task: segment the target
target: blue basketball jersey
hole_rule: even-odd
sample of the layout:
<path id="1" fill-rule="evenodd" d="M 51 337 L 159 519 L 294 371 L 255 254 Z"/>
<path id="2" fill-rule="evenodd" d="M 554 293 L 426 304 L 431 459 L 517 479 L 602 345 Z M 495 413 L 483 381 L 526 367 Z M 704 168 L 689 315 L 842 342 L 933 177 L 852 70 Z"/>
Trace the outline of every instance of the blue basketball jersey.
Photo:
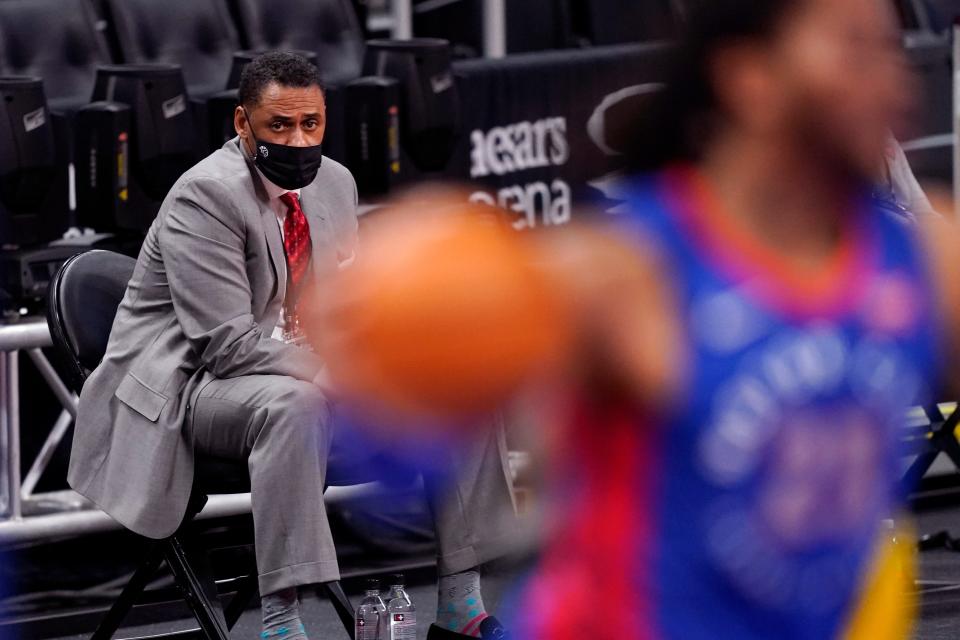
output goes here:
<path id="1" fill-rule="evenodd" d="M 841 246 L 825 273 L 799 275 L 729 222 L 712 198 L 709 187 L 693 169 L 675 169 L 658 176 L 637 179 L 621 219 L 624 232 L 637 238 L 639 247 L 654 247 L 676 294 L 687 345 L 687 384 L 681 407 L 644 440 L 657 451 L 644 457 L 657 468 L 638 470 L 645 495 L 655 482 L 646 529 L 653 532 L 653 541 L 637 541 L 636 588 L 648 601 L 650 637 L 690 640 L 705 639 L 834 638 L 843 629 L 864 580 L 883 519 L 891 517 L 902 500 L 900 432 L 907 409 L 927 396 L 939 367 L 932 286 L 914 237 L 899 223 L 876 211 L 867 199 L 850 209 Z"/>

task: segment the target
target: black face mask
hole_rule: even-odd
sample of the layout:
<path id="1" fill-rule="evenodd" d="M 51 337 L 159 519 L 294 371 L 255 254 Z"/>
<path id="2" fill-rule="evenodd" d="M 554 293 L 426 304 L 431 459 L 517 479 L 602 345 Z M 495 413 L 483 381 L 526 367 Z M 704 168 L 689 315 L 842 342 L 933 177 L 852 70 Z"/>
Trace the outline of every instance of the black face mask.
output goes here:
<path id="1" fill-rule="evenodd" d="M 247 119 L 250 129 L 250 133 L 255 149 L 254 161 L 256 165 L 266 178 L 283 189 L 292 190 L 300 189 L 312 183 L 316 177 L 322 162 L 322 145 L 299 147 L 270 143 L 263 141 L 257 141 L 252 131 L 252 125 L 248 114 Z"/>

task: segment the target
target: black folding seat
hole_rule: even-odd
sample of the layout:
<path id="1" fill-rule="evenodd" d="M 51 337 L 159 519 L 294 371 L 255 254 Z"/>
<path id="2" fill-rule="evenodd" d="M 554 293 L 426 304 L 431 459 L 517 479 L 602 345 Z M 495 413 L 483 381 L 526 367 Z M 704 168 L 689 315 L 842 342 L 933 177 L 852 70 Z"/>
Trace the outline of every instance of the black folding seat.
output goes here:
<path id="1" fill-rule="evenodd" d="M 200 627 L 150 638 L 204 638 L 208 640 L 229 640 L 231 631 L 256 591 L 257 583 L 255 567 L 232 568 L 233 578 L 216 583 L 210 566 L 209 549 L 204 549 L 191 524 L 211 495 L 249 492 L 250 488 L 246 463 L 199 456 L 195 462 L 194 485 L 188 509 L 181 527 L 169 538 L 149 542 L 149 549 L 92 636 L 92 640 L 110 640 L 120 627 L 132 607 L 142 600 L 162 562 L 166 563 L 177 587 Z M 94 250 L 71 258 L 55 274 L 50 284 L 47 317 L 54 344 L 60 353 L 68 376 L 76 392 L 80 391 L 89 374 L 103 359 L 114 318 L 137 262 L 131 258 L 108 251 Z M 352 461 L 333 458 L 328 465 L 327 486 L 350 486 L 373 481 L 370 461 Z M 338 581 L 315 585 L 317 593 L 330 600 L 347 633 L 353 631 L 353 608 Z M 227 606 L 222 605 L 219 586 L 235 591 Z"/>
<path id="2" fill-rule="evenodd" d="M 241 48 L 235 28 L 224 0 L 104 0 L 107 15 L 125 63 L 171 63 L 181 65 L 190 97 L 201 98 L 224 89 L 234 52 Z"/>
<path id="3" fill-rule="evenodd" d="M 98 29 L 98 20 L 88 0 L 3 0 L 0 4 L 0 72 L 7 75 L 28 75 L 42 77 L 50 108 L 55 112 L 73 110 L 89 102 L 94 84 L 96 66 L 111 62 L 103 34 Z"/>
<path id="4" fill-rule="evenodd" d="M 340 84 L 361 77 L 364 53 L 364 34 L 351 0 L 235 0 L 235 11 L 249 49 L 277 49 L 315 51 L 323 80 L 329 84 Z"/>

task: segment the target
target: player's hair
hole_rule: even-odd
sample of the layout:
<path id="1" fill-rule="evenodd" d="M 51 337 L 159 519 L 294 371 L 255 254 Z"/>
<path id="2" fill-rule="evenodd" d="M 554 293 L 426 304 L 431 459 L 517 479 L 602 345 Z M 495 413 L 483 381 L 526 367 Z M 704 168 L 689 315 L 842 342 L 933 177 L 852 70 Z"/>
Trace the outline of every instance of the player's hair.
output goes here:
<path id="1" fill-rule="evenodd" d="M 631 167 L 634 171 L 654 171 L 672 163 L 697 161 L 710 141 L 712 131 L 721 114 L 714 86 L 723 79 L 712 77 L 711 63 L 716 53 L 736 42 L 769 40 L 775 38 L 792 12 L 807 0 L 689 0 L 682 35 L 674 53 L 664 88 L 650 99 L 644 101 L 628 134 L 627 148 Z"/>
<path id="2" fill-rule="evenodd" d="M 238 92 L 239 103 L 248 109 L 257 106 L 266 87 L 274 82 L 283 87 L 304 88 L 314 86 L 323 87 L 319 69 L 304 57 L 291 52 L 276 51 L 263 54 L 256 58 L 246 66 L 241 76 Z"/>

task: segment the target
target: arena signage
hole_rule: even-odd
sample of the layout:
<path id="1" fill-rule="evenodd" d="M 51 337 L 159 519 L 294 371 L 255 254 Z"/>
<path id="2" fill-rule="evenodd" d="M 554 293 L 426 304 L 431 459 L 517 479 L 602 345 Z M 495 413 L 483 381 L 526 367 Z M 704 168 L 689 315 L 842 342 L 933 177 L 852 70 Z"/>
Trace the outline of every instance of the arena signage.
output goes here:
<path id="1" fill-rule="evenodd" d="M 616 168 L 617 160 L 591 138 L 589 127 L 591 117 L 608 96 L 638 84 L 662 81 L 670 47 L 656 43 L 518 55 L 499 60 L 473 60 L 456 63 L 454 69 L 460 97 L 463 134 L 446 173 L 449 177 L 469 181 L 473 188 L 471 200 L 498 205 L 515 214 L 514 227 L 520 230 L 566 224 L 573 219 L 580 203 L 597 201 L 600 194 L 590 184 Z"/>
<path id="2" fill-rule="evenodd" d="M 470 177 L 474 179 L 492 176 L 505 177 L 535 169 L 545 169 L 564 166 L 571 156 L 566 134 L 567 124 L 565 117 L 551 117 L 532 122 L 526 121 L 494 128 L 489 131 L 476 130 L 471 133 L 471 162 Z M 471 195 L 472 200 L 498 206 L 516 213 L 518 218 L 513 225 L 519 230 L 545 225 L 562 225 L 571 220 L 571 188 L 564 180 L 557 178 L 550 182 L 536 181 L 525 184 L 515 184 L 500 188 L 495 194 L 482 190 Z"/>

